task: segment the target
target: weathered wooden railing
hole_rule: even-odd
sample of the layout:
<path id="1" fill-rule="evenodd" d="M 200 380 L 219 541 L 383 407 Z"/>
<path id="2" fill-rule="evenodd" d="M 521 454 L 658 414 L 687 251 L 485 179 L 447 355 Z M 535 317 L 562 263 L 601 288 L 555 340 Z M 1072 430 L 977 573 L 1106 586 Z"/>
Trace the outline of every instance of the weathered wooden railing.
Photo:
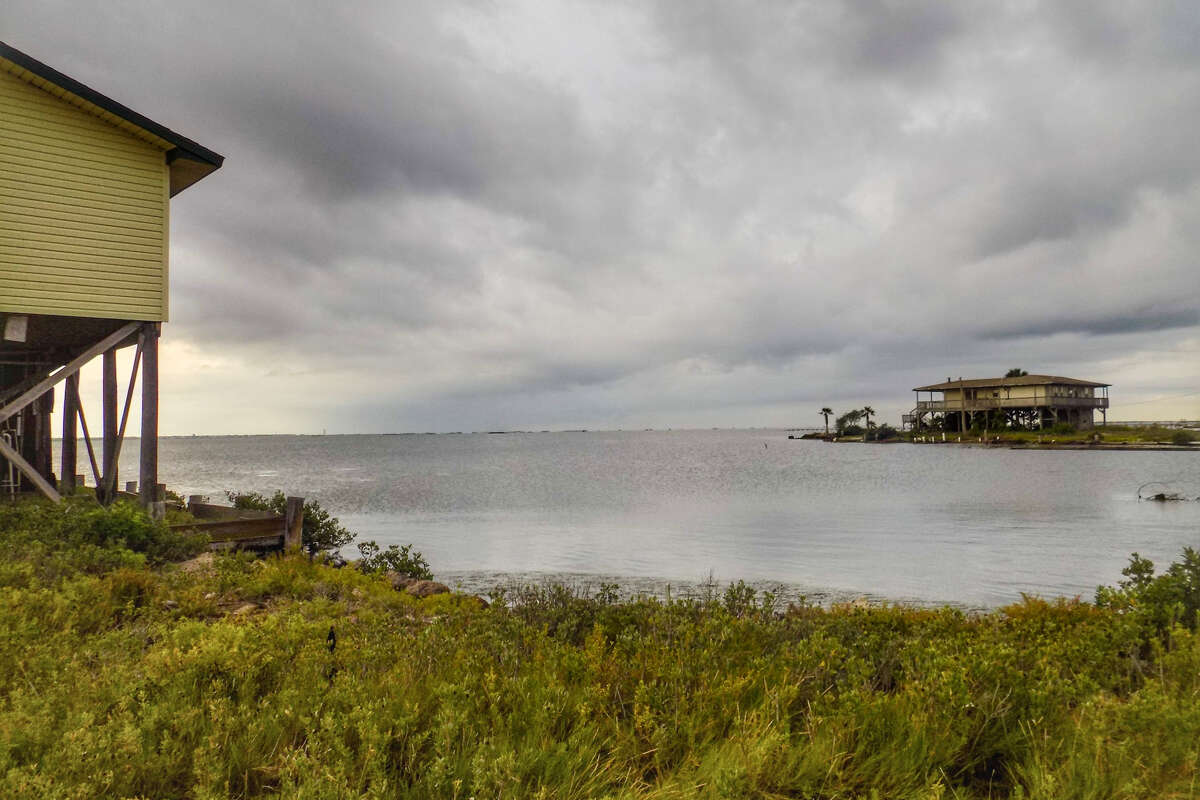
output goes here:
<path id="1" fill-rule="evenodd" d="M 303 509 L 304 498 L 288 497 L 284 515 L 273 512 L 230 507 L 207 503 L 202 496 L 194 495 L 189 498 L 187 509 L 198 521 L 173 525 L 172 529 L 193 531 L 207 535 L 210 540 L 210 548 L 216 550 L 234 549 L 281 550 L 299 548 L 302 543 Z"/>

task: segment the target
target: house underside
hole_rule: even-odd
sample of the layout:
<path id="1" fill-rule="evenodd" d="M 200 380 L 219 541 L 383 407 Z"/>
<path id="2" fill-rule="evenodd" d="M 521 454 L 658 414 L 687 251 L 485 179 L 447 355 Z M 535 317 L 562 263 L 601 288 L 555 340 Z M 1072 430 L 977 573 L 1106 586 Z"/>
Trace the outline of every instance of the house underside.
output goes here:
<path id="1" fill-rule="evenodd" d="M 139 460 L 140 492 L 147 503 L 156 501 L 157 473 L 158 349 L 159 323 L 154 322 L 33 314 L 0 314 L 3 321 L 0 339 L 0 491 L 11 493 L 35 490 L 52 497 L 75 489 L 78 439 L 81 432 L 93 481 L 103 499 L 109 499 L 117 489 L 117 471 L 134 392 L 141 388 L 141 430 Z M 80 402 L 78 375 L 80 368 L 97 357 L 102 358 L 102 418 L 89 424 Z M 118 349 L 136 347 L 132 371 L 121 393 L 115 361 Z M 62 437 L 60 464 L 53 463 L 53 440 L 56 434 Z M 61 431 L 52 424 L 56 405 L 61 411 Z"/>

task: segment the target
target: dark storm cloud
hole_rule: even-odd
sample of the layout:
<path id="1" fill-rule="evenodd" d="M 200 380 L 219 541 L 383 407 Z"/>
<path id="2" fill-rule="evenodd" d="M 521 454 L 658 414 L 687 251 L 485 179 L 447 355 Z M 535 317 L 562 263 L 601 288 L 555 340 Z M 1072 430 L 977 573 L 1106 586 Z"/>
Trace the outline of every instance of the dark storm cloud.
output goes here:
<path id="1" fill-rule="evenodd" d="M 825 41 L 843 66 L 871 77 L 884 79 L 928 75 L 941 67 L 943 50 L 964 27 L 963 15 L 969 11 L 966 4 L 950 4 L 933 1 L 921 2 L 894 2 L 890 0 L 859 0 L 845 4 L 826 33 L 830 35 Z"/>
<path id="2" fill-rule="evenodd" d="M 548 181 L 565 180 L 586 161 L 586 153 L 575 150 L 580 141 L 571 100 L 534 80 L 473 74 L 448 55 L 397 53 L 379 46 L 342 52 L 327 45 L 316 45 L 297 61 L 292 82 L 280 86 L 269 72 L 231 85 L 221 96 L 224 113 L 245 121 L 249 137 L 272 146 L 263 159 L 303 178 L 305 190 L 332 202 L 355 198 L 385 198 L 396 193 L 447 194 L 470 197 Z"/>
<path id="3" fill-rule="evenodd" d="M 982 333 L 981 338 L 1005 339 L 1048 336 L 1063 333 L 1085 334 L 1098 336 L 1189 328 L 1200 325 L 1200 310 L 1192 309 L 1167 310 L 1144 309 L 1125 315 L 1110 317 L 1083 317 L 1073 316 L 1055 320 L 1049 319 L 1006 330 L 986 331 Z"/>
<path id="4" fill-rule="evenodd" d="M 1200 338 L 1196 253 L 1200 251 L 1200 46 L 1200 14 L 1191 4 L 923 2 L 601 3 L 219 3 L 169 9 L 130 1 L 82 6 L 19 0 L 0 6 L 0 37 L 228 156 L 225 168 L 173 201 L 172 337 L 227 368 L 232 391 L 259 377 L 293 400 L 296 425 L 332 412 L 360 429 L 471 428 L 684 419 L 703 424 L 767 422 L 752 415 L 815 402 L 886 402 L 914 384 L 1013 365 L 1150 387 L 1165 373 L 1192 374 L 1187 356 L 1167 356 L 1152 376 L 1139 354 Z"/>

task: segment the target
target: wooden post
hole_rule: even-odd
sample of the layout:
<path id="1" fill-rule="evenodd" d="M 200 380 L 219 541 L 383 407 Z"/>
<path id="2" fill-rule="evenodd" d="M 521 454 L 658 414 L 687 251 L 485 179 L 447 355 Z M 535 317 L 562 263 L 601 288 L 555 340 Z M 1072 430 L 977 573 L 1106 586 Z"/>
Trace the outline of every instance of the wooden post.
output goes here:
<path id="1" fill-rule="evenodd" d="M 285 525 L 286 529 L 284 542 L 285 550 L 299 549 L 302 545 L 303 515 L 304 498 L 298 497 L 288 497 L 286 503 Z"/>
<path id="2" fill-rule="evenodd" d="M 21 455 L 32 469 L 40 473 L 37 463 L 37 432 L 36 427 L 37 423 L 36 410 L 37 401 L 35 400 L 21 410 L 20 430 L 22 434 L 19 442 Z M 25 487 L 36 484 L 32 477 L 25 472 Z"/>
<path id="3" fill-rule="evenodd" d="M 64 390 L 62 428 L 61 477 L 63 495 L 73 495 L 77 485 L 77 411 L 78 373 L 68 376 Z"/>
<path id="4" fill-rule="evenodd" d="M 157 501 L 156 490 L 158 483 L 158 355 L 159 326 L 156 322 L 143 325 L 142 387 L 139 482 L 142 503 L 147 506 Z"/>
<path id="5" fill-rule="evenodd" d="M 35 440 L 35 455 L 34 466 L 47 482 L 52 484 L 56 481 L 53 469 L 52 441 L 53 437 L 52 423 L 51 419 L 54 401 L 54 392 L 52 388 L 41 396 L 34 404 L 34 411 L 36 424 L 34 432 Z"/>
<path id="6" fill-rule="evenodd" d="M 165 516 L 165 501 L 166 489 L 165 484 L 156 484 L 154 487 L 154 501 L 149 505 L 149 510 L 151 518 L 157 520 L 162 520 Z"/>
<path id="7" fill-rule="evenodd" d="M 962 410 L 962 414 L 960 419 L 959 430 L 960 433 L 965 433 L 968 427 L 966 424 L 967 421 L 966 398 L 965 388 L 961 376 L 959 380 L 960 398 L 960 402 Z"/>
<path id="8" fill-rule="evenodd" d="M 115 487 L 118 467 L 116 454 L 118 427 L 116 353 L 116 347 L 104 351 L 102 358 L 102 458 L 100 466 L 102 471 L 101 482 L 98 487 L 101 503 L 107 503 L 111 501 L 110 493 L 104 491 L 105 487 Z"/>

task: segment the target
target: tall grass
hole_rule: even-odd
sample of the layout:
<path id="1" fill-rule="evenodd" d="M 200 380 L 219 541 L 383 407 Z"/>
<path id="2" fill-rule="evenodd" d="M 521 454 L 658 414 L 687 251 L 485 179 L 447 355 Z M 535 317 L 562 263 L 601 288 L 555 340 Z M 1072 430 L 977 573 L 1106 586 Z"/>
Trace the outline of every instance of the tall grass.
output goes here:
<path id="1" fill-rule="evenodd" d="M 102 534 L 121 509 L 81 520 L 43 506 L 34 512 L 0 508 L 0 797 L 141 797 L 690 798 L 695 797 L 1074 798 L 1195 796 L 1200 736 L 1200 644 L 1184 617 L 1151 613 L 1147 606 L 1172 595 L 1144 567 L 1092 603 L 1032 599 L 985 616 L 948 609 L 792 607 L 781 612 L 743 588 L 695 601 L 619 600 L 609 586 L 591 597 L 552 587 L 531 587 L 487 608 L 474 599 L 448 594 L 417 601 L 370 575 L 293 558 L 220 557 L 209 570 L 193 572 L 162 565 L 156 527 L 142 540 Z"/>

